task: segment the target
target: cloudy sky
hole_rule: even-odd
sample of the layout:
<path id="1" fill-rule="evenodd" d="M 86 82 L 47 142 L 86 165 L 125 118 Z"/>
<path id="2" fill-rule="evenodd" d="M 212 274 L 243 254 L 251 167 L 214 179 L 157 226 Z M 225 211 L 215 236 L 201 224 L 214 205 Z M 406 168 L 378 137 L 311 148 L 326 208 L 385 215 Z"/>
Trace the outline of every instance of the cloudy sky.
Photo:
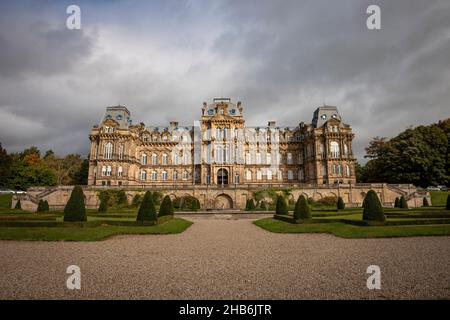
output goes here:
<path id="1" fill-rule="evenodd" d="M 106 106 L 120 104 L 128 106 L 135 122 L 144 122 L 148 125 L 163 125 L 174 119 L 189 126 L 199 118 L 202 102 L 221 96 L 242 101 L 247 125 L 265 125 L 269 119 L 281 125 L 295 126 L 301 121 L 310 122 L 315 107 L 325 104 L 338 106 L 344 121 L 352 125 L 355 133 L 354 149 L 359 160 L 363 157 L 365 147 L 373 136 L 393 136 L 411 125 L 428 124 L 450 116 L 450 1 L 421 0 L 371 1 L 240 0 L 142 1 L 123 0 L 109 1 L 6 1 L 0 0 L 0 142 L 12 153 L 34 144 L 43 150 L 52 149 L 60 155 L 68 153 L 87 153 L 89 144 L 88 135 L 90 128 L 100 120 Z M 82 30 L 67 30 L 66 25 L 66 7 L 75 3 L 81 7 Z M 378 4 L 381 9 L 381 30 L 368 30 L 366 26 L 368 4 Z"/>

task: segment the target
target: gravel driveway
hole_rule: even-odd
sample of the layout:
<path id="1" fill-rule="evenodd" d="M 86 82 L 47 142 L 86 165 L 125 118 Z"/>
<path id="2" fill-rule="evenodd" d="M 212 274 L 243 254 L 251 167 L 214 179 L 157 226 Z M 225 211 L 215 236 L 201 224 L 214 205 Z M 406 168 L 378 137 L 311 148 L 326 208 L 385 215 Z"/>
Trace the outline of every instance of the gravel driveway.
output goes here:
<path id="1" fill-rule="evenodd" d="M 328 235 L 310 234 L 306 235 L 269 233 L 253 225 L 250 219 L 235 220 L 191 218 L 195 223 L 186 232 L 176 235 L 120 236 L 105 241 L 86 243 L 62 242 L 0 242 L 0 299 L 31 298 L 115 298 L 134 299 L 138 298 L 159 299 L 292 299 L 403 298 L 450 298 L 450 237 L 347 240 Z M 367 277 L 366 270 L 369 265 L 378 265 L 381 269 L 382 290 L 368 290 L 366 286 Z M 74 264 L 81 268 L 81 290 L 68 290 L 65 284 L 68 276 L 65 272 L 67 267 Z"/>

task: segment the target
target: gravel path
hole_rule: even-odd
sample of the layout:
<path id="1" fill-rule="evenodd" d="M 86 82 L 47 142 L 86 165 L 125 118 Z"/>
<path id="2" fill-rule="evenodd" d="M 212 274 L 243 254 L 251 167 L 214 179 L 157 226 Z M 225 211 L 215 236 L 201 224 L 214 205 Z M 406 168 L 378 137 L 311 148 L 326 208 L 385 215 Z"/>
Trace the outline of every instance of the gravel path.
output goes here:
<path id="1" fill-rule="evenodd" d="M 60 242 L 0 242 L 0 298 L 101 298 L 198 299 L 242 299 L 391 298 L 450 298 L 450 237 L 348 240 L 326 235 L 273 234 L 252 225 L 251 220 L 229 220 L 190 218 L 196 223 L 180 235 L 119 236 L 105 241 L 88 243 Z M 68 290 L 65 285 L 67 277 L 65 270 L 71 263 L 80 266 L 82 275 L 81 290 Z M 366 286 L 366 268 L 373 263 L 381 268 L 382 290 L 368 290 Z"/>

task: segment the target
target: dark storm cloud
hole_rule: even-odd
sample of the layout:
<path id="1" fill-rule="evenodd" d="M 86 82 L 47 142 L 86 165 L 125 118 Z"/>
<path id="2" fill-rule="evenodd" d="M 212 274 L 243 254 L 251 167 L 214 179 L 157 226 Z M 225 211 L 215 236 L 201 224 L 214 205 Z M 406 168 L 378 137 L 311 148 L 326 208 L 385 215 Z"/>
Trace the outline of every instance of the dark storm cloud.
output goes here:
<path id="1" fill-rule="evenodd" d="M 301 121 L 309 122 L 316 107 L 324 103 L 338 106 L 345 122 L 352 125 L 356 134 L 355 149 L 360 159 L 369 140 L 376 135 L 394 135 L 410 125 L 433 122 L 449 116 L 450 86 L 449 62 L 450 40 L 450 3 L 446 1 L 288 1 L 199 1 L 147 1 L 82 2 L 83 30 L 71 31 L 65 29 L 65 7 L 68 3 L 52 1 L 40 2 L 18 2 L 13 5 L 1 4 L 0 20 L 0 141 L 12 151 L 31 144 L 53 149 L 60 153 L 75 152 L 87 153 L 88 147 L 87 135 L 91 125 L 98 122 L 106 106 L 121 103 L 130 108 L 136 121 L 159 125 L 175 119 L 188 125 L 198 118 L 202 102 L 217 96 L 227 96 L 243 102 L 248 125 L 263 125 L 269 120 L 275 120 L 282 125 L 296 125 Z M 380 4 L 382 30 L 370 31 L 365 27 L 366 9 L 369 4 Z"/>

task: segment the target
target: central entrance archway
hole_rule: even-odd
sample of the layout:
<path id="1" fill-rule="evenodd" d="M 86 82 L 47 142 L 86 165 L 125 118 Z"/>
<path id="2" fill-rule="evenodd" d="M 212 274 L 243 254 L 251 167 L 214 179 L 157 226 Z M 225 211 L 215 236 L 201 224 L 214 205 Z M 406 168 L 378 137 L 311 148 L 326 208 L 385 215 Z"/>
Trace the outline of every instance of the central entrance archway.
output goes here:
<path id="1" fill-rule="evenodd" d="M 216 209 L 221 210 L 232 209 L 233 207 L 233 201 L 231 197 L 229 195 L 225 194 L 220 194 L 215 198 L 214 207 Z"/>
<path id="2" fill-rule="evenodd" d="M 217 184 L 220 185 L 227 185 L 228 183 L 228 170 L 224 169 L 219 169 L 217 173 Z"/>

